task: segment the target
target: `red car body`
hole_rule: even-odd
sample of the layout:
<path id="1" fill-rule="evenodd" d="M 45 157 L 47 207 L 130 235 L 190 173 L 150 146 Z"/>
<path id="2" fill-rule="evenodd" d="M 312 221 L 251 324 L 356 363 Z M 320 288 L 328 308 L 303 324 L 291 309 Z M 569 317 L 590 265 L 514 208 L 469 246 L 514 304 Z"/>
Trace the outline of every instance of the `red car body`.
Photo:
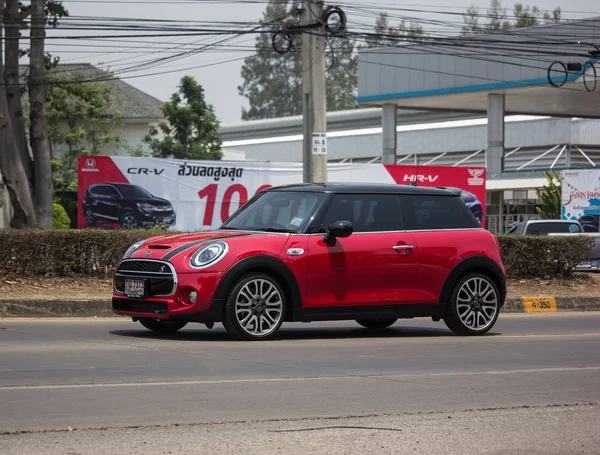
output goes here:
<path id="1" fill-rule="evenodd" d="M 358 232 L 327 238 L 333 224 L 323 227 L 323 220 L 336 197 L 352 198 L 356 194 L 366 201 L 386 195 L 386 201 L 394 201 L 394 197 L 415 199 L 422 195 L 431 198 L 444 197 L 444 203 L 461 199 L 448 191 L 393 185 L 340 185 L 301 185 L 276 188 L 263 192 L 282 198 L 284 206 L 288 194 L 317 194 L 319 198 L 308 219 L 294 232 L 272 232 L 229 228 L 227 223 L 241 216 L 237 213 L 220 229 L 214 232 L 178 235 L 172 234 L 148 239 L 122 261 L 115 276 L 113 312 L 143 322 L 151 319 L 156 322 L 152 329 L 160 330 L 160 322 L 171 322 L 177 327 L 188 322 L 202 322 L 210 326 L 227 318 L 225 307 L 236 282 L 249 274 L 263 274 L 281 289 L 285 303 L 281 321 L 357 320 L 362 321 L 394 321 L 398 318 L 431 317 L 438 320 L 447 318 L 453 293 L 462 278 L 476 273 L 487 278 L 495 293 L 498 313 L 504 302 L 506 291 L 505 274 L 498 242 L 493 235 L 479 226 L 466 207 L 462 217 L 472 216 L 473 223 L 465 228 L 431 229 L 405 229 Z M 216 242 L 226 250 L 216 261 L 203 268 L 192 267 L 190 261 L 198 249 Z M 125 280 L 137 280 L 145 282 L 144 296 L 130 297 L 125 295 Z M 240 212 L 252 210 L 252 199 Z M 259 336 L 237 336 L 243 339 L 264 338 Z M 300 222 L 298 217 L 293 217 L 293 228 Z M 289 217 L 294 215 L 292 206 Z M 474 312 L 476 303 L 471 303 Z"/>

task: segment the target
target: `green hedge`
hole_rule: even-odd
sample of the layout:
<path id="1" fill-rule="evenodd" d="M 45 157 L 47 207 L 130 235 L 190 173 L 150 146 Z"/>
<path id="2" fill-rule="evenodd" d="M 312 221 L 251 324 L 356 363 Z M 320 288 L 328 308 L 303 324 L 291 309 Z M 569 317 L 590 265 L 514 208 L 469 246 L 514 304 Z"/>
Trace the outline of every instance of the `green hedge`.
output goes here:
<path id="1" fill-rule="evenodd" d="M 498 237 L 501 247 L 503 262 L 509 277 L 520 278 L 540 278 L 544 279 L 569 276 L 575 266 L 590 259 L 594 242 L 593 238 L 586 236 L 533 236 L 511 235 L 500 235 Z"/>
<path id="2" fill-rule="evenodd" d="M 139 240 L 152 236 L 165 234 L 165 231 L 154 231 L 140 230 L 133 231 L 111 230 L 15 230 L 5 229 L 0 231 L 0 272 L 24 275 L 103 275 L 112 273 L 128 247 Z M 551 278 L 569 275 L 576 264 L 589 260 L 593 241 L 590 237 L 583 236 L 563 237 L 529 236 L 503 236 L 498 237 L 501 246 L 503 261 L 509 276 L 516 278 Z"/>
<path id="3" fill-rule="evenodd" d="M 142 239 L 155 235 L 162 235 L 165 231 L 158 231 L 136 230 L 132 231 L 112 230 L 18 230 L 2 229 L 0 233 L 0 270 L 21 275 L 100 275 L 112 273 L 129 246 Z"/>

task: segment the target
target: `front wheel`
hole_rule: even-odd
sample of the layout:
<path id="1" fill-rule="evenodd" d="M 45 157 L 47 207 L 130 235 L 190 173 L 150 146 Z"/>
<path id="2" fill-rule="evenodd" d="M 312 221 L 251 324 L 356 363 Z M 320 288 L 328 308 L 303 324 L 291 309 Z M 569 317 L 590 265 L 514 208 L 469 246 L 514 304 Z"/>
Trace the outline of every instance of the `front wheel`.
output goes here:
<path id="1" fill-rule="evenodd" d="M 457 335 L 464 336 L 482 335 L 488 332 L 496 323 L 500 310 L 500 295 L 496 284 L 488 276 L 478 273 L 473 273 L 464 277 L 457 283 L 448 306 L 447 314 L 444 320 L 448 328 Z"/>
<path id="2" fill-rule="evenodd" d="M 84 217 L 87 225 L 91 227 L 95 227 L 97 223 L 92 211 L 91 207 L 86 207 L 84 211 Z"/>
<path id="3" fill-rule="evenodd" d="M 357 323 L 366 328 L 371 329 L 384 329 L 389 327 L 394 324 L 397 320 L 397 318 L 389 318 L 387 319 L 366 319 L 356 320 Z"/>
<path id="4" fill-rule="evenodd" d="M 155 319 L 143 318 L 138 321 L 146 328 L 152 331 L 159 333 L 172 333 L 176 332 L 186 326 L 188 322 L 182 321 L 174 321 Z"/>
<path id="5" fill-rule="evenodd" d="M 120 218 L 119 223 L 122 229 L 127 230 L 135 229 L 139 226 L 138 225 L 137 221 L 133 213 L 129 211 L 126 211 Z"/>
<path id="6" fill-rule="evenodd" d="M 229 294 L 225 309 L 223 325 L 231 337 L 238 340 L 250 341 L 270 339 L 275 335 L 283 323 L 286 305 L 284 292 L 276 280 L 269 275 L 261 273 L 252 273 L 243 277 L 234 285 Z"/>

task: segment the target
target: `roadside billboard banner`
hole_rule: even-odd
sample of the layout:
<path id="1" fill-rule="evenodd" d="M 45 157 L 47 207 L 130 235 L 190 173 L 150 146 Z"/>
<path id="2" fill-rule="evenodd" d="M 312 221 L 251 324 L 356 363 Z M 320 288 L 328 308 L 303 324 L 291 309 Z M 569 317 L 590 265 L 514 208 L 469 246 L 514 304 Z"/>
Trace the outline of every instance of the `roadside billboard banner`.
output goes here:
<path id="1" fill-rule="evenodd" d="M 566 170 L 561 172 L 561 190 L 562 212 L 562 218 L 568 220 L 578 220 L 585 215 L 600 215 L 600 171 L 594 170 Z"/>
<path id="2" fill-rule="evenodd" d="M 217 228 L 242 205 L 259 192 L 269 187 L 302 182 L 302 163 L 276 163 L 239 161 L 188 161 L 152 158 L 95 156 L 80 156 L 78 160 L 78 195 L 79 207 L 78 224 L 79 228 L 94 227 L 116 228 L 123 227 L 149 227 L 158 221 L 178 231 L 197 231 Z M 463 190 L 463 198 L 473 212 L 479 211 L 483 221 L 485 214 L 485 167 L 420 166 L 365 164 L 329 164 L 328 169 L 328 181 L 333 182 L 410 184 L 416 181 L 419 186 L 434 187 L 450 187 Z"/>

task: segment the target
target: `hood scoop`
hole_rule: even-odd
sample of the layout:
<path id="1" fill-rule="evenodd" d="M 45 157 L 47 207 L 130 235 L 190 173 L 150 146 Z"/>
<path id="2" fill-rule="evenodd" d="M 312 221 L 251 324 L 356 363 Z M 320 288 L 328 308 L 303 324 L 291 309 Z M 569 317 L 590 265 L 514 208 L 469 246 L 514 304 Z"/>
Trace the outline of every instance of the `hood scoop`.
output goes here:
<path id="1" fill-rule="evenodd" d="M 149 249 L 153 249 L 164 250 L 169 249 L 172 247 L 168 245 L 149 245 L 148 247 Z"/>

